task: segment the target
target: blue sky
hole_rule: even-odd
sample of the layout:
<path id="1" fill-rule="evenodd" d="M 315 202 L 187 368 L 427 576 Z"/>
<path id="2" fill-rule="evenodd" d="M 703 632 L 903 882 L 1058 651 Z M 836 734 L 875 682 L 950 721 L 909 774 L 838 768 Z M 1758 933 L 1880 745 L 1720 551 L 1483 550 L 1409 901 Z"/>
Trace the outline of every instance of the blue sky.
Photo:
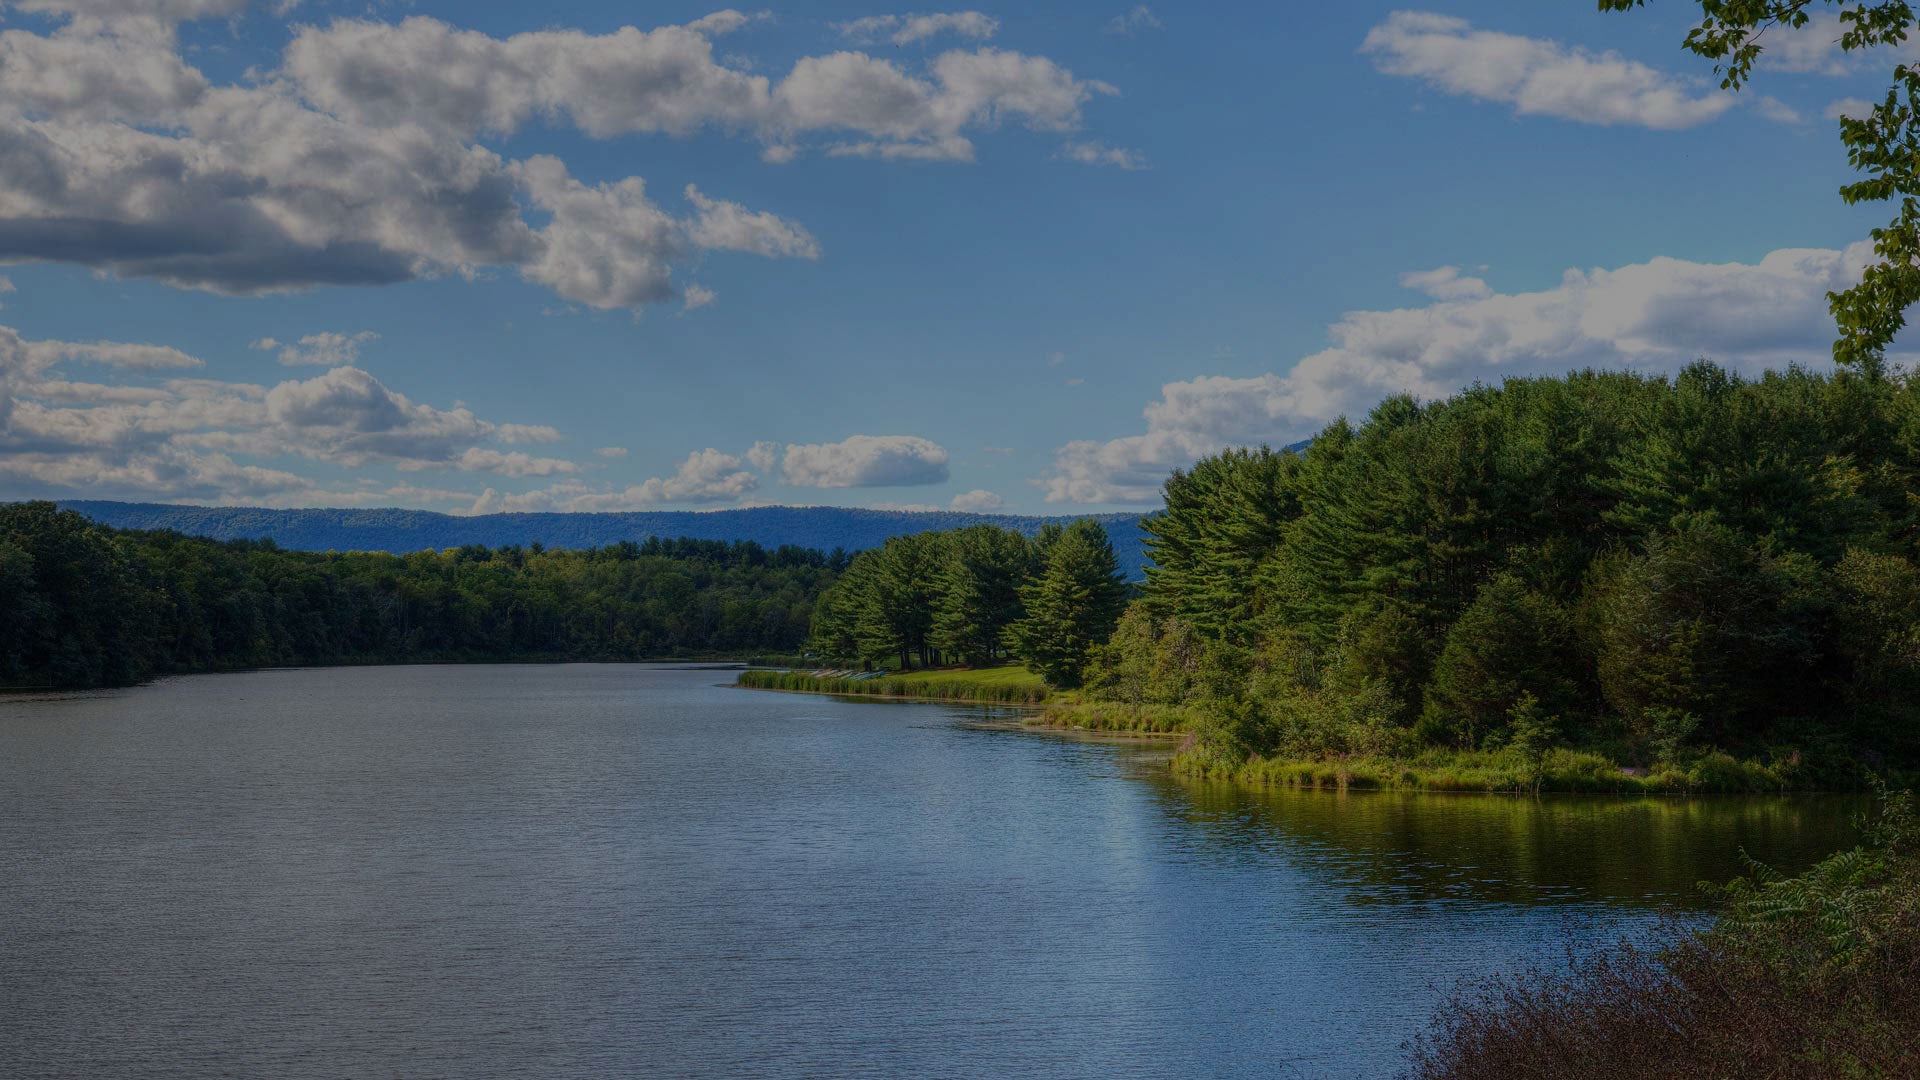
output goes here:
<path id="1" fill-rule="evenodd" d="M 918 506 L 1066 513 L 1151 505 L 1165 472 L 1226 444 L 1293 441 L 1392 392 L 1440 395 L 1469 382 L 1597 364 L 1663 372 L 1702 354 L 1751 370 L 1826 356 L 1825 292 L 1858 274 L 1861 239 L 1885 208 L 1844 208 L 1834 190 L 1848 178 L 1831 113 L 1882 85 L 1831 47 L 1831 26 L 1779 37 L 1756 85 L 1735 99 L 1715 91 L 1709 66 L 1681 51 L 1687 4 L 1601 15 L 1587 1 L 1311 5 L 1081 3 L 913 11 L 869 4 L 797 4 L 743 14 L 690 4 L 278 3 L 273 0 L 20 0 L 0 6 L 0 275 L 0 498 L 48 495 L 230 504 L 416 506 L 442 510 L 718 508 L 759 503 Z"/>

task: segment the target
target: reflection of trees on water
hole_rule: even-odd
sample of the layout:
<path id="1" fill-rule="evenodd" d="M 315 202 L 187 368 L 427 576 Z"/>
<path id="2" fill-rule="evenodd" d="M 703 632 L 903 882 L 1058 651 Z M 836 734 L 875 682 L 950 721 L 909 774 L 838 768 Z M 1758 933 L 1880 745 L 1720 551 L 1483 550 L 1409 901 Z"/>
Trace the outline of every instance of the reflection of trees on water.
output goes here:
<path id="1" fill-rule="evenodd" d="M 1277 858 L 1346 892 L 1353 903 L 1605 901 L 1636 904 L 1692 906 L 1701 903 L 1698 881 L 1722 881 L 1745 871 L 1739 852 L 1793 872 L 1854 841 L 1851 819 L 1865 801 L 1846 796 L 1651 798 L 1268 790 L 1161 775 L 1146 777 L 1162 810 L 1194 828 L 1182 830 L 1197 857 L 1267 861 Z"/>

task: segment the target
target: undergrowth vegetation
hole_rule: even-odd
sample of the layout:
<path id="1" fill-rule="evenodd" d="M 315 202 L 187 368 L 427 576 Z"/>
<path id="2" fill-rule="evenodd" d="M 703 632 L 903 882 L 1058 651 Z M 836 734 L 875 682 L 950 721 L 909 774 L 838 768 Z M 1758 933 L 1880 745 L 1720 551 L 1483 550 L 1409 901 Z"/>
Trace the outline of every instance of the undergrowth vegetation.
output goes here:
<path id="1" fill-rule="evenodd" d="M 1880 810 L 1860 847 L 1832 856 L 1798 877 L 1785 877 L 1755 863 L 1750 876 L 1713 890 L 1726 904 L 1718 920 L 1705 930 L 1669 929 L 1664 944 L 1623 944 L 1552 967 L 1537 967 L 1464 987 L 1441 1009 L 1431 1029 L 1414 1044 L 1408 1080 L 1676 1080 L 1733 1076 L 1793 1080 L 1920 1076 L 1920 854 L 1911 793 L 1889 795 L 1883 790 Z"/>

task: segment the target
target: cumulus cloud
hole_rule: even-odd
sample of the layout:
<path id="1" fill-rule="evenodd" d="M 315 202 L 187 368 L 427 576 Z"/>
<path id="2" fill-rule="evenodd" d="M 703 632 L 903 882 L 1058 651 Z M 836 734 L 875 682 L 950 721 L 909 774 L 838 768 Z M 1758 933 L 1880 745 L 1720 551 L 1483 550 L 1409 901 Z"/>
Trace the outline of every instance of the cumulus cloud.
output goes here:
<path id="1" fill-rule="evenodd" d="M 1549 116 L 1603 126 L 1626 125 L 1665 130 L 1684 129 L 1714 120 L 1736 104 L 1737 98 L 1609 52 L 1598 53 L 1541 39 L 1475 29 L 1463 18 L 1400 10 L 1369 32 L 1360 48 L 1384 74 L 1418 79 L 1446 93 L 1511 105 L 1517 114 Z"/>
<path id="2" fill-rule="evenodd" d="M 740 251 L 769 256 L 791 256 L 817 260 L 820 254 L 819 245 L 805 229 L 769 213 L 751 211 L 736 203 L 708 198 L 690 183 L 684 190 L 685 199 L 698 210 L 690 225 L 690 235 L 696 245 L 707 249 Z"/>
<path id="3" fill-rule="evenodd" d="M 1793 363 L 1818 366 L 1829 362 L 1832 327 L 1825 296 L 1854 284 L 1874 256 L 1868 242 L 1842 249 L 1783 249 L 1754 263 L 1700 263 L 1663 257 L 1616 269 L 1568 270 L 1556 287 L 1532 293 L 1483 295 L 1445 300 L 1423 308 L 1349 313 L 1329 329 L 1330 347 L 1299 361 L 1290 371 L 1246 377 L 1206 376 L 1165 384 L 1160 399 L 1145 408 L 1146 432 L 1109 440 L 1071 441 L 1056 453 L 1053 471 L 1039 482 L 1051 503 L 1140 503 L 1153 501 L 1168 471 L 1228 446 L 1296 442 L 1340 415 L 1359 415 L 1385 396 L 1406 393 L 1427 399 L 1442 397 L 1474 382 L 1595 367 L 1669 373 L 1702 356 L 1751 371 Z"/>
<path id="4" fill-rule="evenodd" d="M 951 501 L 950 508 L 957 511 L 976 513 L 990 513 L 1002 509 L 1005 504 L 1004 499 L 996 493 L 982 489 L 975 489 L 955 496 Z"/>
<path id="5" fill-rule="evenodd" d="M 294 87 L 315 107 L 354 123 L 383 127 L 425 123 L 463 137 L 482 132 L 512 133 L 536 118 L 564 117 L 595 138 L 650 132 L 683 135 L 708 128 L 747 133 L 768 142 L 772 160 L 791 159 L 798 138 L 812 132 L 852 132 L 889 144 L 935 145 L 959 138 L 961 130 L 1016 118 L 1052 131 L 1078 125 L 1080 105 L 1111 87 L 1078 79 L 1049 59 L 988 48 L 942 53 L 924 78 L 889 61 L 853 51 L 801 58 L 779 83 L 726 65 L 715 59 L 709 37 L 690 26 L 643 31 L 628 27 L 600 37 L 573 31 L 541 31 L 497 39 L 422 16 L 393 25 L 357 19 L 302 30 L 287 50 L 285 70 Z M 947 31 L 982 37 L 992 21 L 973 12 L 896 18 L 895 32 L 916 40 Z"/>
<path id="6" fill-rule="evenodd" d="M 297 29 L 278 66 L 240 85 L 218 85 L 184 60 L 169 20 L 231 10 L 196 0 L 72 2 L 35 8 L 81 15 L 47 33 L 0 31 L 0 261 L 54 261 L 191 288 L 250 295 L 342 284 L 382 284 L 505 268 L 587 307 L 635 309 L 685 295 L 674 287 L 674 267 L 704 250 L 817 259 L 821 246 L 802 225 L 685 185 L 686 211 L 656 205 L 642 179 L 577 179 L 558 157 L 512 160 L 478 141 L 536 124 L 571 124 L 593 138 L 715 130 L 761 140 L 768 160 L 788 160 L 808 150 L 885 159 L 972 160 L 972 134 L 1012 123 L 1063 134 L 1079 130 L 1084 103 L 1114 90 L 1041 57 L 986 47 L 945 52 L 912 69 L 855 51 L 801 58 L 777 81 L 715 59 L 711 39 L 748 19 L 726 11 L 687 25 L 595 35 L 557 29 L 497 38 L 419 16 L 392 23 L 350 18 Z M 903 21 L 895 33 L 978 33 L 985 25 L 963 13 Z"/>
<path id="7" fill-rule="evenodd" d="M 371 330 L 351 334 L 323 332 L 306 335 L 292 343 L 284 343 L 270 337 L 258 339 L 251 346 L 258 350 L 276 352 L 278 363 L 288 366 L 319 366 L 334 367 L 356 364 L 362 346 L 378 339 L 379 335 Z"/>
<path id="8" fill-rule="evenodd" d="M 999 29 L 999 21 L 978 11 L 959 12 L 911 15 L 886 14 L 865 17 L 835 25 L 844 36 L 854 41 L 871 42 L 883 39 L 901 47 L 948 33 L 977 40 L 990 39 Z"/>
<path id="9" fill-rule="evenodd" d="M 72 24 L 45 35 L 19 30 L 0 31 L 0 98 L 29 114 L 55 113 L 78 120 L 145 122 L 163 121 L 198 102 L 208 89 L 208 80 L 178 56 L 172 27 L 149 19 L 122 23 L 90 21 Z"/>
<path id="10" fill-rule="evenodd" d="M 1424 293 L 1437 300 L 1481 299 L 1492 294 L 1492 290 L 1483 279 L 1465 275 L 1456 266 L 1443 266 L 1431 270 L 1403 273 L 1398 280 L 1403 287 Z"/>
<path id="11" fill-rule="evenodd" d="M 854 51 L 801 59 L 774 91 L 777 128 L 794 132 L 846 130 L 869 138 L 832 144 L 830 152 L 844 155 L 902 159 L 965 161 L 973 159 L 973 144 L 962 132 L 1016 118 L 1035 130 L 1065 132 L 1079 128 L 1082 106 L 1096 96 L 1115 93 L 1114 87 L 1095 80 L 1081 80 L 1047 58 L 988 48 L 969 52 L 952 50 L 934 59 L 929 78 L 915 77 L 891 62 Z"/>
<path id="12" fill-rule="evenodd" d="M 942 446 L 924 438 L 902 435 L 855 435 L 837 443 L 788 445 L 782 463 L 783 478 L 792 485 L 823 488 L 906 486 L 947 482 L 949 454 Z"/>
<path id="13" fill-rule="evenodd" d="M 170 371 L 198 368 L 202 361 L 167 346 L 27 340 L 0 326 L 0 473 L 15 490 L 95 494 L 116 497 L 210 500 L 312 505 L 343 493 L 290 471 L 242 459 L 302 458 L 351 470 L 382 466 L 406 472 L 435 469 L 520 477 L 552 477 L 581 471 L 576 463 L 485 445 L 553 442 L 561 437 L 551 426 L 488 422 L 463 407 L 444 409 L 413 401 L 357 367 L 339 366 L 317 377 L 265 386 L 196 377 L 114 383 L 74 380 L 59 371 L 68 362 L 112 367 L 125 379 L 152 380 Z"/>

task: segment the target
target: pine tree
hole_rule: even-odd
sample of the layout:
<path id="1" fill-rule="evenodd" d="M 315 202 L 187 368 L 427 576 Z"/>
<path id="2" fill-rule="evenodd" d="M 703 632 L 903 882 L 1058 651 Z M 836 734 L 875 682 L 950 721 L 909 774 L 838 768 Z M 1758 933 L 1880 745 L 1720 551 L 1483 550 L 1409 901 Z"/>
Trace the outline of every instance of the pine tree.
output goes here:
<path id="1" fill-rule="evenodd" d="M 1109 538 L 1098 523 L 1081 519 L 1065 529 L 1048 552 L 1044 571 L 1020 591 L 1026 614 L 1009 629 L 1011 650 L 1052 686 L 1068 688 L 1080 686 L 1091 649 L 1107 641 L 1124 607 L 1126 591 Z"/>
<path id="2" fill-rule="evenodd" d="M 977 667 L 995 662 L 1003 648 L 1007 629 L 1023 615 L 1019 590 L 1035 560 L 1031 544 L 1021 534 L 987 524 L 961 529 L 949 535 L 946 554 L 937 576 L 931 640 L 936 647 Z"/>

